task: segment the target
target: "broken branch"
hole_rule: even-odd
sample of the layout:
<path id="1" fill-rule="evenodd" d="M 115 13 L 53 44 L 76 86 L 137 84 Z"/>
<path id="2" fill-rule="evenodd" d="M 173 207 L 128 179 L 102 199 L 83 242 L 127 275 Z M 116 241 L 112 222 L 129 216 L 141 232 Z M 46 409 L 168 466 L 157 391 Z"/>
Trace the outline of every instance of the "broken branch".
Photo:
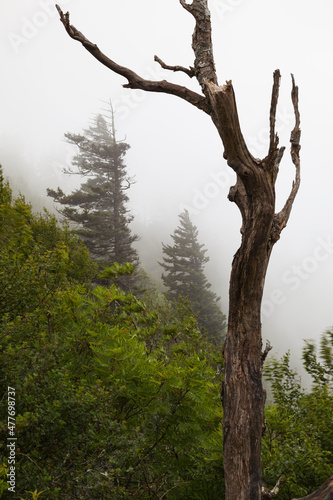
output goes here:
<path id="1" fill-rule="evenodd" d="M 286 227 L 291 211 L 295 199 L 300 185 L 300 148 L 301 150 L 300 141 L 301 134 L 300 125 L 300 115 L 298 105 L 298 88 L 295 84 L 294 76 L 292 74 L 292 90 L 291 94 L 295 118 L 295 125 L 290 137 L 291 147 L 291 155 L 292 161 L 296 169 L 295 176 L 290 194 L 282 210 L 277 214 L 275 216 L 274 226 L 278 234 Z"/>
<path id="2" fill-rule="evenodd" d="M 194 69 L 195 67 L 195 75 L 204 93 L 206 89 L 206 82 L 209 81 L 218 84 L 213 54 L 213 48 L 211 34 L 212 30 L 210 12 L 208 8 L 207 0 L 193 0 L 192 4 L 187 4 L 185 0 L 180 0 L 180 3 L 184 9 L 191 13 L 195 19 L 196 23 L 192 39 L 192 46 L 195 56 Z"/>
<path id="3" fill-rule="evenodd" d="M 183 8 L 194 15 L 193 12 L 193 6 L 195 2 L 195 0 L 193 2 L 191 5 L 187 4 L 185 0 L 180 0 L 180 4 L 184 7 Z"/>
<path id="4" fill-rule="evenodd" d="M 277 105 L 279 94 L 280 81 L 281 75 L 279 70 L 274 71 L 274 81 L 273 85 L 271 102 L 270 115 L 270 139 L 269 154 L 271 154 L 276 148 L 278 144 L 278 137 L 275 131 L 276 115 Z"/>
<path id="5" fill-rule="evenodd" d="M 266 346 L 264 352 L 262 354 L 262 363 L 263 365 L 266 359 L 268 354 L 272 349 L 273 348 L 269 341 L 267 339 L 266 344 Z"/>
<path id="6" fill-rule="evenodd" d="M 88 52 L 90 52 L 98 61 L 117 74 L 125 77 L 128 81 L 123 88 L 139 89 L 151 92 L 157 92 L 171 94 L 181 98 L 208 114 L 212 111 L 207 98 L 183 86 L 171 83 L 165 80 L 161 81 L 152 81 L 144 79 L 128 68 L 118 64 L 109 58 L 99 49 L 97 45 L 89 41 L 83 34 L 70 24 L 69 13 L 64 14 L 59 6 L 60 5 L 56 5 L 61 21 L 70 37 L 80 42 Z"/>
<path id="7" fill-rule="evenodd" d="M 262 500 L 268 500 L 274 498 L 278 495 L 280 488 L 281 484 L 283 483 L 284 479 L 283 477 L 280 477 L 277 483 L 273 489 L 271 490 L 269 490 L 263 487 L 262 490 L 262 497 L 261 495 Z"/>

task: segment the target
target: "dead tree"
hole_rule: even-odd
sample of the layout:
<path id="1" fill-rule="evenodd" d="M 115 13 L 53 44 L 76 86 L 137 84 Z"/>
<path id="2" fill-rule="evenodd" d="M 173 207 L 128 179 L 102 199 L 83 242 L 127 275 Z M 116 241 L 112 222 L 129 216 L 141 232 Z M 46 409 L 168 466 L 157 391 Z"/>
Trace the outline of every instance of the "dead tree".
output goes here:
<path id="1" fill-rule="evenodd" d="M 261 478 L 261 443 L 265 397 L 262 385 L 262 368 L 269 346 L 262 353 L 261 318 L 261 306 L 265 276 L 272 249 L 287 223 L 300 183 L 300 117 L 298 107 L 298 89 L 292 76 L 292 90 L 291 95 L 295 118 L 295 126 L 291 133 L 291 158 L 295 168 L 295 178 L 289 196 L 280 212 L 275 213 L 275 184 L 280 164 L 285 148 L 281 147 L 275 130 L 276 114 L 280 82 L 280 73 L 277 69 L 274 74 L 269 120 L 270 124 L 270 138 L 267 156 L 260 160 L 253 157 L 248 148 L 241 132 L 234 91 L 231 81 L 219 86 L 215 68 L 211 35 L 211 20 L 207 0 L 193 0 L 190 4 L 185 0 L 179 0 L 182 7 L 194 17 L 195 25 L 192 42 L 195 58 L 193 67 L 174 66 L 164 63 L 157 55 L 154 60 L 166 70 L 185 73 L 190 78 L 196 78 L 203 93 L 197 93 L 183 86 L 165 81 L 152 81 L 143 78 L 131 70 L 116 63 L 103 53 L 70 23 L 69 16 L 57 6 L 61 21 L 70 37 L 80 42 L 88 52 L 109 69 L 127 79 L 125 88 L 172 94 L 187 101 L 210 116 L 221 138 L 224 148 L 224 158 L 237 175 L 237 183 L 229 189 L 229 200 L 237 204 L 242 216 L 242 238 L 241 245 L 233 259 L 230 283 L 228 333 L 224 348 L 225 372 L 222 394 L 224 413 L 223 436 L 226 500 L 260 500 L 262 495 Z M 314 495 L 311 499 L 315 500 L 323 497 Z"/>

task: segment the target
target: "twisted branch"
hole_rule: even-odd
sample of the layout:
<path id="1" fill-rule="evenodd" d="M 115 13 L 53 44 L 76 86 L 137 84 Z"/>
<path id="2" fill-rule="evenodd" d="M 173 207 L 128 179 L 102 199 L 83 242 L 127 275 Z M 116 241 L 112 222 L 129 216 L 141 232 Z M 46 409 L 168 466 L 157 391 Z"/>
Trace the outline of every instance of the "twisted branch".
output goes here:
<path id="1" fill-rule="evenodd" d="M 133 71 L 128 68 L 118 64 L 109 58 L 99 49 L 97 45 L 91 42 L 78 30 L 74 26 L 70 24 L 69 13 L 64 14 L 59 5 L 56 5 L 61 21 L 64 26 L 66 31 L 70 37 L 82 44 L 86 50 L 92 54 L 98 61 L 114 72 L 124 77 L 128 80 L 127 84 L 123 85 L 124 88 L 139 89 L 151 92 L 157 92 L 171 94 L 181 98 L 210 115 L 211 109 L 208 100 L 203 96 L 183 86 L 171 83 L 165 80 L 161 81 L 153 81 L 147 80 L 141 77 Z"/>
<path id="2" fill-rule="evenodd" d="M 301 136 L 300 123 L 300 115 L 298 105 L 298 88 L 295 84 L 294 76 L 292 74 L 292 90 L 291 94 L 295 118 L 295 125 L 290 137 L 291 147 L 291 158 L 296 170 L 295 174 L 295 178 L 292 184 L 292 188 L 289 196 L 284 206 L 280 212 L 274 216 L 274 226 L 277 237 L 277 240 L 281 232 L 286 226 L 289 219 L 292 207 L 300 185 L 300 148 L 301 150 L 300 141 Z"/>

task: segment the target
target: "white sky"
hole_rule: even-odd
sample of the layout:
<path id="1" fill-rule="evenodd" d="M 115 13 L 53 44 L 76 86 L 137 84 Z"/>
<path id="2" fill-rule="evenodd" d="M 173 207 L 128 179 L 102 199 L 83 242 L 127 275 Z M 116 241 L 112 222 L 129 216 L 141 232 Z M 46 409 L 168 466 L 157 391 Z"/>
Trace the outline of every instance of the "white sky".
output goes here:
<path id="1" fill-rule="evenodd" d="M 102 101 L 111 98 L 116 108 L 116 125 L 119 139 L 125 138 L 132 148 L 127 156 L 128 171 L 136 176 L 136 183 L 131 190 L 131 207 L 136 216 L 134 230 L 141 235 L 140 250 L 142 262 L 148 271 L 158 269 L 162 241 L 169 242 L 169 236 L 178 224 L 178 213 L 187 207 L 211 258 L 207 272 L 216 292 L 222 296 L 223 311 L 227 311 L 227 298 L 231 260 L 238 247 L 240 220 L 237 207 L 226 200 L 235 176 L 222 157 L 223 149 L 216 131 L 208 116 L 173 96 L 140 93 L 121 87 L 127 81 L 105 68 L 65 33 L 52 2 L 47 0 L 0 0 L 0 24 L 2 75 L 0 85 L 0 160 L 6 173 L 22 190 L 38 196 L 41 205 L 52 206 L 51 200 L 45 196 L 45 187 L 72 189 L 73 181 L 62 175 L 62 168 L 69 165 L 73 150 L 62 140 L 65 132 L 80 132 L 103 107 Z M 266 281 L 263 321 L 263 336 L 271 340 L 278 356 L 290 348 L 298 358 L 303 338 L 319 338 L 321 332 L 333 324 L 333 162 L 331 152 L 332 135 L 333 37 L 333 0 L 211 0 L 215 59 L 220 83 L 231 79 L 234 85 L 243 132 L 255 156 L 262 157 L 266 155 L 269 106 L 273 72 L 277 67 L 281 70 L 282 78 L 278 117 L 280 144 L 288 146 L 277 186 L 278 210 L 288 195 L 294 172 L 289 156 L 289 136 L 293 121 L 290 93 L 292 72 L 300 89 L 300 103 L 302 135 L 302 184 L 289 222 L 274 250 Z M 178 0 L 59 0 L 60 6 L 71 13 L 71 22 L 112 59 L 151 79 L 169 79 L 200 91 L 187 76 L 163 71 L 153 60 L 155 53 L 168 64 L 193 65 L 191 39 L 194 19 L 180 5 Z"/>

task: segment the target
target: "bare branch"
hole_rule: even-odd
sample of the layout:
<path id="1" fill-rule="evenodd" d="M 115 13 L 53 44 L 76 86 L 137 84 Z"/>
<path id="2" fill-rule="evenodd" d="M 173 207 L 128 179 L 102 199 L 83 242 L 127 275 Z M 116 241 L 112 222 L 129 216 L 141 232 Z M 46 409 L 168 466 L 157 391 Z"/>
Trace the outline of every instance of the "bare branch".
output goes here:
<path id="1" fill-rule="evenodd" d="M 273 489 L 271 490 L 269 490 L 263 487 L 262 490 L 262 497 L 261 495 L 262 500 L 266 500 L 275 498 L 278 494 L 280 489 L 281 484 L 283 483 L 284 479 L 283 477 L 280 477 L 277 483 Z"/>
<path id="2" fill-rule="evenodd" d="M 176 488 L 180 486 L 181 483 L 177 483 L 177 484 L 173 486 L 164 493 L 160 498 L 160 500 L 161 500 L 169 494 L 169 492 Z"/>
<path id="3" fill-rule="evenodd" d="M 39 465 L 32 459 L 27 455 L 21 452 L 18 452 L 18 456 L 19 455 L 23 456 L 27 458 L 28 458 L 42 473 L 43 471 Z"/>
<path id="4" fill-rule="evenodd" d="M 140 89 L 145 91 L 165 93 L 174 95 L 183 99 L 210 115 L 211 108 L 207 98 L 183 86 L 171 83 L 165 80 L 161 81 L 152 81 L 144 79 L 128 68 L 121 66 L 109 58 L 101 52 L 97 45 L 89 41 L 83 34 L 70 24 L 69 13 L 64 14 L 59 6 L 60 5 L 56 5 L 61 21 L 70 37 L 80 42 L 88 52 L 89 52 L 101 63 L 114 72 L 125 77 L 128 81 L 123 88 Z"/>
<path id="5" fill-rule="evenodd" d="M 275 132 L 276 113 L 279 94 L 280 80 L 281 76 L 279 70 L 274 71 L 274 81 L 273 85 L 271 102 L 270 115 L 270 138 L 269 155 L 273 153 L 277 146 L 279 141 L 276 133 Z"/>
<path id="6" fill-rule="evenodd" d="M 285 151 L 285 147 L 284 146 L 278 149 L 274 164 L 275 174 L 274 183 L 276 179 L 276 178 L 279 168 L 279 166 L 283 157 L 284 151 Z"/>
<path id="7" fill-rule="evenodd" d="M 193 0 L 191 5 L 187 4 L 185 0 L 179 0 L 184 9 L 191 13 L 196 20 L 196 24 L 192 39 L 192 46 L 195 56 L 194 66 L 197 79 L 204 93 L 206 89 L 206 82 L 209 81 L 218 84 L 213 54 L 213 48 L 211 34 L 212 30 L 210 12 L 208 7 L 207 0 Z"/>
<path id="8" fill-rule="evenodd" d="M 193 12 L 192 5 L 187 4 L 186 1 L 187 0 L 179 0 L 181 5 L 182 5 L 184 9 L 191 13 Z"/>
<path id="9" fill-rule="evenodd" d="M 300 115 L 298 107 L 298 86 L 295 86 L 294 74 L 291 74 L 292 80 L 292 101 L 293 103 L 296 120 L 295 126 L 294 129 L 294 133 L 298 132 L 299 135 L 298 140 L 298 145 L 300 141 L 300 128 L 299 130 L 300 122 Z"/>
<path id="10" fill-rule="evenodd" d="M 286 227 L 291 211 L 295 199 L 300 185 L 300 148 L 301 150 L 300 141 L 301 134 L 300 125 L 300 115 L 298 105 L 298 88 L 295 84 L 294 76 L 292 75 L 292 90 L 291 94 L 295 117 L 295 125 L 290 137 L 291 147 L 291 155 L 292 161 L 296 169 L 295 177 L 290 194 L 283 208 L 279 213 L 275 215 L 274 226 L 278 234 Z"/>
<path id="11" fill-rule="evenodd" d="M 170 70 L 176 72 L 183 72 L 185 73 L 191 78 L 195 76 L 195 70 L 193 67 L 187 68 L 178 65 L 174 66 L 171 66 L 164 63 L 159 57 L 155 55 L 154 58 L 154 60 L 160 64 L 163 69 Z"/>
<path id="12" fill-rule="evenodd" d="M 267 339 L 266 344 L 266 346 L 264 352 L 262 354 L 262 363 L 263 365 L 266 359 L 268 354 L 272 349 L 273 348 L 269 341 Z"/>
<path id="13" fill-rule="evenodd" d="M 278 136 L 275 129 L 276 121 L 276 114 L 279 95 L 280 83 L 281 75 L 278 69 L 273 73 L 273 84 L 271 102 L 269 122 L 270 120 L 270 140 L 269 149 L 267 157 L 262 160 L 263 167 L 267 170 L 271 177 L 273 187 L 275 184 L 276 180 L 279 170 L 279 166 L 283 156 L 286 147 L 278 148 L 279 140 Z"/>

